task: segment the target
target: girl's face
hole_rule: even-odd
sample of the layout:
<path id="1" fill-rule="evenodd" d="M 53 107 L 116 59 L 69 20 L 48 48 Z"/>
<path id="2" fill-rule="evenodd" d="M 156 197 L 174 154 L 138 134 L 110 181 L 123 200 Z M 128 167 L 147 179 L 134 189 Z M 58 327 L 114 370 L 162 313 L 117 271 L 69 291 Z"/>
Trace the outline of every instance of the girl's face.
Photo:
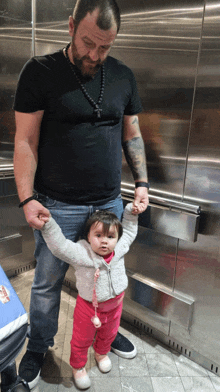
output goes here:
<path id="1" fill-rule="evenodd" d="M 102 257 L 111 253 L 114 249 L 118 240 L 118 232 L 116 226 L 110 226 L 109 231 L 108 233 L 104 234 L 103 227 L 103 223 L 99 222 L 95 222 L 91 227 L 88 236 L 88 241 L 90 244 L 93 251 Z"/>

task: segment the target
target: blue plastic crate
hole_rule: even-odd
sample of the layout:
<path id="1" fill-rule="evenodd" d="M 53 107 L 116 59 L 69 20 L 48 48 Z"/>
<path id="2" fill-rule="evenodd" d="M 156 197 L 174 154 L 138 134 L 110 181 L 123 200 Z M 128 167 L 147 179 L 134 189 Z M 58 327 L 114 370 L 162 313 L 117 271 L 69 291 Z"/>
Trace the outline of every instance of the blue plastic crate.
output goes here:
<path id="1" fill-rule="evenodd" d="M 28 323 L 28 315 L 10 282 L 6 275 L 1 266 L 0 267 L 0 342 L 12 334 L 19 329 L 23 325 Z"/>

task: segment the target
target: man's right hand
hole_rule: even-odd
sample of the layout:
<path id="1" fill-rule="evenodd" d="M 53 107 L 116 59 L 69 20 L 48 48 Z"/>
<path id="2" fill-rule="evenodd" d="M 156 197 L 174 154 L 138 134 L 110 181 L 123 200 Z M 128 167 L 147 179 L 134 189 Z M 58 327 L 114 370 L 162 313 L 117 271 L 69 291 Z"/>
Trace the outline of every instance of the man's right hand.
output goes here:
<path id="1" fill-rule="evenodd" d="M 39 230 L 44 226 L 45 222 L 49 219 L 50 215 L 50 214 L 49 210 L 42 205 L 42 204 L 35 200 L 32 200 L 23 206 L 23 210 L 25 215 L 25 217 L 30 227 Z"/>

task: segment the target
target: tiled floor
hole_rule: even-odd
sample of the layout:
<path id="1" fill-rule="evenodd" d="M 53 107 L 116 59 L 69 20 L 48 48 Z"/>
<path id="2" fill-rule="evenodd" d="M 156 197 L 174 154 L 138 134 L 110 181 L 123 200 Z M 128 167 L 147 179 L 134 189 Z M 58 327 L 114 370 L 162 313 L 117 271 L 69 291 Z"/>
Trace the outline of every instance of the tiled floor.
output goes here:
<path id="1" fill-rule="evenodd" d="M 87 367 L 92 383 L 89 392 L 206 392 L 211 392 L 220 391 L 220 378 L 193 362 L 181 355 L 171 350 L 157 341 L 146 335 L 141 333 L 122 321 L 121 323 L 120 332 L 127 336 L 137 347 L 138 353 L 137 357 L 131 360 L 126 360 L 118 357 L 113 353 L 109 354 L 113 363 L 113 368 L 111 372 L 107 374 L 101 374 L 97 368 L 95 363 L 92 349 L 90 349 Z M 71 368 L 69 364 L 69 356 L 70 342 L 72 330 L 72 317 L 75 304 L 75 293 L 65 287 L 62 292 L 62 296 L 59 320 L 59 330 L 55 338 L 55 346 L 51 348 L 47 354 L 41 375 L 41 379 L 38 385 L 32 392 L 73 392 L 77 390 L 73 383 L 71 376 Z M 12 286 L 13 285 L 26 309 L 29 310 L 30 290 L 34 274 L 34 269 L 11 279 Z M 18 364 L 25 350 L 25 347 L 17 359 Z"/>

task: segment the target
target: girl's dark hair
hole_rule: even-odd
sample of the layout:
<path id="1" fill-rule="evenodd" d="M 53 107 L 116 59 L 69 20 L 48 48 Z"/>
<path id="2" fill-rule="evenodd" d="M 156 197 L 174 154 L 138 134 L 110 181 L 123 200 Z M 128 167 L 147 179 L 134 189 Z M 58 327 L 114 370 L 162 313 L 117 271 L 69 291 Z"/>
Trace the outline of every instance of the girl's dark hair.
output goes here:
<path id="1" fill-rule="evenodd" d="M 86 224 L 86 225 L 84 233 L 84 237 L 87 241 L 88 235 L 92 225 L 95 223 L 99 223 L 99 222 L 103 224 L 103 229 L 105 234 L 109 233 L 110 226 L 115 226 L 117 230 L 118 234 L 118 241 L 121 237 L 123 232 L 123 228 L 121 223 L 117 216 L 113 213 L 106 210 L 99 210 L 92 214 L 88 220 Z"/>
<path id="2" fill-rule="evenodd" d="M 100 29 L 105 30 L 109 30 L 112 26 L 115 21 L 117 28 L 117 34 L 120 28 L 120 11 L 118 6 L 115 0 L 77 0 L 76 4 L 73 11 L 73 18 L 75 22 L 75 33 L 80 22 L 88 13 L 92 13 L 95 9 L 99 8 L 99 12 L 97 20 L 97 25 Z"/>

